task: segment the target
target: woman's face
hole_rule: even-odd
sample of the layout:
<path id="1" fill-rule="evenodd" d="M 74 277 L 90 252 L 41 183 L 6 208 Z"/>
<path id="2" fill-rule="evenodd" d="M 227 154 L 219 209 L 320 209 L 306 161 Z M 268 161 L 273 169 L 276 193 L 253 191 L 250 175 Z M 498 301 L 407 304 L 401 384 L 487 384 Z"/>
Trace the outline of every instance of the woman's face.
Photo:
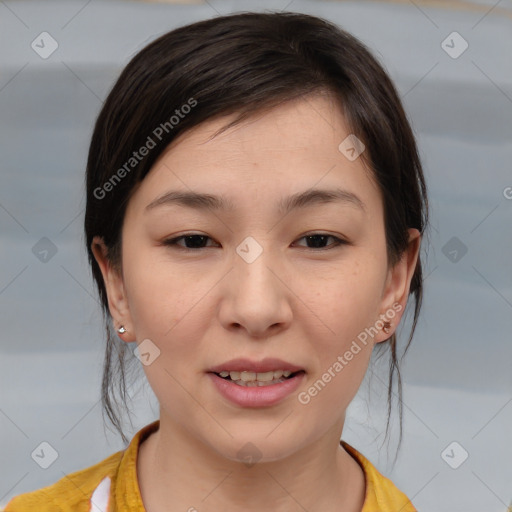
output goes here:
<path id="1" fill-rule="evenodd" d="M 382 198 L 360 160 L 350 151 L 343 153 L 338 147 L 350 134 L 340 112 L 328 98 L 317 96 L 289 103 L 233 128 L 211 140 L 206 140 L 232 116 L 200 125 L 176 140 L 158 160 L 128 203 L 122 234 L 122 279 L 102 263 L 114 325 L 124 325 L 128 331 L 123 340 L 143 342 L 144 370 L 160 405 L 161 419 L 177 431 L 185 432 L 232 461 L 240 458 L 239 450 L 249 442 L 256 446 L 263 461 L 279 459 L 330 434 L 339 440 L 347 407 L 363 379 L 374 344 L 390 337 L 403 313 L 420 241 L 393 271 L 387 267 Z M 222 394 L 209 370 L 234 358 L 247 358 L 255 362 L 275 357 L 304 370 L 291 393 L 270 403 L 237 404 Z M 225 199 L 222 208 L 213 201 L 162 201 L 150 208 L 151 203 L 171 192 L 205 194 Z M 344 191 L 355 196 L 327 201 L 320 195 L 311 195 L 313 190 Z M 305 201 L 293 201 L 293 209 L 285 210 L 290 198 L 306 193 Z M 185 235 L 196 235 L 168 246 L 164 241 Z M 392 323 L 389 335 L 382 331 L 382 319 Z M 241 388 L 248 393 L 263 388 Z"/>

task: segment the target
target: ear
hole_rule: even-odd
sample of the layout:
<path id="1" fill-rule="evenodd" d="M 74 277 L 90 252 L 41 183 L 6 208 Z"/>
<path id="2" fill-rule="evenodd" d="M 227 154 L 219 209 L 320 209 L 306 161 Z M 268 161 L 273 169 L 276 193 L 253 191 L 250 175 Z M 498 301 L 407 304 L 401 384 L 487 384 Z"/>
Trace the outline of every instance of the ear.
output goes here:
<path id="1" fill-rule="evenodd" d="M 421 233 L 415 228 L 408 229 L 409 235 L 409 243 L 408 247 L 404 252 L 400 260 L 388 273 L 382 297 L 380 319 L 390 322 L 391 327 L 387 333 L 381 330 L 374 340 L 376 344 L 385 341 L 391 337 L 396 330 L 400 322 L 408 300 L 411 281 L 414 273 L 419 255 L 421 240 Z"/>
<path id="2" fill-rule="evenodd" d="M 109 309 L 111 314 L 116 331 L 122 325 L 128 331 L 123 334 L 118 333 L 118 335 L 123 341 L 128 342 L 135 341 L 134 333 L 122 276 L 117 270 L 112 267 L 107 257 L 108 249 L 101 237 L 95 236 L 91 245 L 91 249 L 100 268 L 107 293 Z"/>

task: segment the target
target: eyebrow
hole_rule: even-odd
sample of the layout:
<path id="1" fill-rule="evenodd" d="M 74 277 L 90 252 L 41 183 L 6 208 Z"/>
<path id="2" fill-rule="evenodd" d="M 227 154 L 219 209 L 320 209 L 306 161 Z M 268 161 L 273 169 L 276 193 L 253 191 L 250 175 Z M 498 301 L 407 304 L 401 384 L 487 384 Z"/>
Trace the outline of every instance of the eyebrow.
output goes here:
<path id="1" fill-rule="evenodd" d="M 366 213 L 366 207 L 362 200 L 355 194 L 349 191 L 337 188 L 338 189 L 311 189 L 294 194 L 286 198 L 281 199 L 277 205 L 277 210 L 279 214 L 287 214 L 293 210 L 315 205 L 336 202 L 340 202 L 350 206 L 356 207 Z M 157 198 L 145 207 L 145 212 L 150 211 L 160 206 L 175 204 L 195 209 L 208 211 L 227 210 L 231 211 L 235 208 L 233 202 L 224 196 L 218 196 L 206 193 L 201 193 L 185 191 L 169 191 Z"/>

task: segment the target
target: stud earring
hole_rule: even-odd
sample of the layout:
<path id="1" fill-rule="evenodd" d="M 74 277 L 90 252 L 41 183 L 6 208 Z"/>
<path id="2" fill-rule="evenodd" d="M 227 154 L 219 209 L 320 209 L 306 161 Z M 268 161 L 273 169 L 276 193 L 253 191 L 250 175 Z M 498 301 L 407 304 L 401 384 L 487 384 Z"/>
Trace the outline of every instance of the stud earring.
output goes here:
<path id="1" fill-rule="evenodd" d="M 384 325 L 383 329 L 386 334 L 389 334 L 391 326 L 391 323 L 388 321 L 384 323 Z"/>
<path id="2" fill-rule="evenodd" d="M 127 333 L 127 331 L 124 326 L 121 326 L 117 329 L 120 334 L 124 334 L 126 331 Z"/>

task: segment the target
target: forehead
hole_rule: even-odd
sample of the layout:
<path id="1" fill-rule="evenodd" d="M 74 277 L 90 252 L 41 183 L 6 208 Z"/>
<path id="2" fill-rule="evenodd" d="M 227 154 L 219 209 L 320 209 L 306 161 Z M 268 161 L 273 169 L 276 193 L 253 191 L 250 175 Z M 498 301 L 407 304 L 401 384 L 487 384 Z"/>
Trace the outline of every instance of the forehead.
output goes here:
<path id="1" fill-rule="evenodd" d="M 162 156 L 171 151 L 177 156 L 192 146 L 196 155 L 206 152 L 228 153 L 238 151 L 257 154 L 259 150 L 273 151 L 277 153 L 283 153 L 290 150 L 305 153 L 315 150 L 325 150 L 328 145 L 337 150 L 340 135 L 350 133 L 339 105 L 330 94 L 319 94 L 288 101 L 274 108 L 257 113 L 248 119 L 215 136 L 216 132 L 235 119 L 235 114 L 209 120 L 178 137 L 167 149 Z M 188 157 L 193 159 L 195 154 Z"/>
<path id="2" fill-rule="evenodd" d="M 185 191 L 208 192 L 233 198 L 234 204 L 242 207 L 251 193 L 269 201 L 278 202 L 285 196 L 312 188 L 341 187 L 357 194 L 366 203 L 377 202 L 379 193 L 368 170 L 360 157 L 351 161 L 340 151 L 339 146 L 351 133 L 338 105 L 328 96 L 315 96 L 287 102 L 271 110 L 258 114 L 214 137 L 216 132 L 234 119 L 234 115 L 209 120 L 181 135 L 162 153 L 142 183 L 138 195 L 139 206 L 143 208 L 168 189 Z"/>

